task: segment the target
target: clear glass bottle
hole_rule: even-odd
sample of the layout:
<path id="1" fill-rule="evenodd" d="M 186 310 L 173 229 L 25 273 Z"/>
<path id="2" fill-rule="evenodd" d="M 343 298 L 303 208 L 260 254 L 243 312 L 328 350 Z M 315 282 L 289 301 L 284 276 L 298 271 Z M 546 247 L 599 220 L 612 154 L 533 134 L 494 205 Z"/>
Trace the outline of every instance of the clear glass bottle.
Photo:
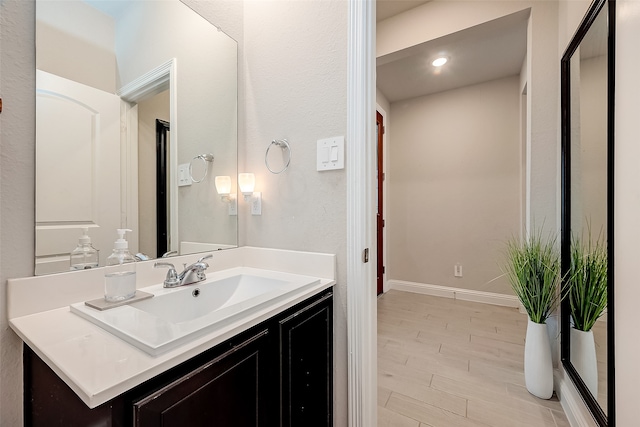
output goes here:
<path id="1" fill-rule="evenodd" d="M 125 231 L 133 231 L 129 229 L 118 229 L 116 233 L 120 236 L 115 242 L 113 252 L 106 260 L 105 287 L 105 300 L 109 302 L 115 302 L 124 300 L 134 297 L 136 290 L 136 263 L 134 258 L 128 249 L 128 243 L 124 238 Z"/>
<path id="2" fill-rule="evenodd" d="M 98 267 L 99 263 L 99 251 L 92 246 L 90 238 L 88 234 L 88 227 L 83 227 L 83 234 L 79 239 L 78 245 L 70 254 L 70 270 L 72 271 L 89 269 Z"/>

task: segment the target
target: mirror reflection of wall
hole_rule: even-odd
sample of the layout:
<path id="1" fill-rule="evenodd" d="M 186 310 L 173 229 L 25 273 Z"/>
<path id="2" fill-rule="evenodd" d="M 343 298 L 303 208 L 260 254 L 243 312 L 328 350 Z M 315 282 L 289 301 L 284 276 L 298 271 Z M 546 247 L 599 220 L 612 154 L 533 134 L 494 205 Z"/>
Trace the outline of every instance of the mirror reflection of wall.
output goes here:
<path id="1" fill-rule="evenodd" d="M 139 220 L 139 252 L 143 253 L 155 258 L 164 255 L 157 253 L 157 220 L 156 216 L 157 202 L 157 171 L 156 162 L 148 161 L 138 161 L 138 212 L 139 218 L 145 218 L 144 222 Z M 138 159 L 152 159 L 156 157 L 157 144 L 156 131 L 156 118 L 170 123 L 169 92 L 168 90 L 138 103 Z"/>
<path id="2" fill-rule="evenodd" d="M 582 233 L 590 229 L 593 238 L 600 236 L 606 240 L 607 160 L 607 103 L 602 101 L 607 99 L 606 12 L 598 17 L 571 60 L 571 90 L 572 102 L 571 106 L 572 180 L 572 230 Z"/>
<path id="3" fill-rule="evenodd" d="M 117 228 L 132 228 L 129 238 L 131 251 L 154 258 L 158 255 L 157 235 L 159 231 L 156 173 L 156 119 L 171 123 L 168 144 L 166 248 L 182 254 L 237 246 L 237 216 L 229 216 L 227 205 L 216 194 L 214 180 L 216 175 L 237 176 L 237 43 L 184 4 L 176 0 L 157 2 L 123 1 L 72 1 L 38 0 L 36 10 L 37 126 L 36 158 L 36 275 L 69 270 L 68 254 L 77 244 L 83 227 L 88 227 L 93 246 L 100 250 L 100 266 L 111 251 Z M 195 156 L 211 152 L 215 159 L 207 165 L 207 178 L 200 183 L 177 187 L 178 165 L 188 165 Z M 119 97 L 122 92 L 164 66 L 169 61 L 173 70 L 146 84 L 153 90 Z"/>

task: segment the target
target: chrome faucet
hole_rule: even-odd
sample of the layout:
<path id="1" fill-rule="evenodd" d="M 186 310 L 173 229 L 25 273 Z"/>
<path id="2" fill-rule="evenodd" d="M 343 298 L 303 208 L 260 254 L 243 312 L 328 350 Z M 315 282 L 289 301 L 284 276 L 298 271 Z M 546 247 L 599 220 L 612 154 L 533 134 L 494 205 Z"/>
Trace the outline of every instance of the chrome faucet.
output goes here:
<path id="1" fill-rule="evenodd" d="M 181 273 L 177 273 L 173 264 L 166 262 L 156 262 L 153 267 L 168 267 L 169 270 L 164 281 L 164 288 L 170 288 L 177 287 L 191 284 L 206 280 L 206 275 L 205 271 L 209 266 L 204 260 L 212 258 L 212 253 L 187 266 L 185 265 L 184 269 Z"/>

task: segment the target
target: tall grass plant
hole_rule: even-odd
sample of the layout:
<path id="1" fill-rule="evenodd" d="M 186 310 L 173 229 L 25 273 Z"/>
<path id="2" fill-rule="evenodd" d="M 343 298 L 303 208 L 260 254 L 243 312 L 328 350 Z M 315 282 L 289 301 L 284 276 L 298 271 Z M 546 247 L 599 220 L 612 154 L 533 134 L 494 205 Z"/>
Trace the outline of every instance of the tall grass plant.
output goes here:
<path id="1" fill-rule="evenodd" d="M 568 291 L 573 327 L 582 331 L 590 331 L 597 320 L 604 312 L 607 306 L 608 270 L 608 255 L 606 245 L 602 237 L 593 243 L 589 234 L 588 239 L 573 238 L 571 248 L 571 262 L 568 277 Z"/>
<path id="2" fill-rule="evenodd" d="M 531 321 L 541 324 L 545 323 L 546 319 L 555 311 L 561 299 L 560 290 L 561 265 L 559 252 L 556 246 L 556 238 L 551 235 L 547 238 L 543 238 L 542 231 L 533 231 L 527 238 L 512 238 L 507 243 L 506 255 L 507 259 L 504 269 L 512 288 L 527 312 Z"/>

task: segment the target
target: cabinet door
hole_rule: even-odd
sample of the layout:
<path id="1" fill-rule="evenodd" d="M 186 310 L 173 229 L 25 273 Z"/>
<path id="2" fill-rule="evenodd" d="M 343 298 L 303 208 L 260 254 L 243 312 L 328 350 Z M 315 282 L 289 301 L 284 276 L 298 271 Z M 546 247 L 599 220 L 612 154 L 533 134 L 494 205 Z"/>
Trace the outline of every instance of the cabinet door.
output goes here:
<path id="1" fill-rule="evenodd" d="M 295 427 L 331 426 L 333 420 L 332 409 L 333 333 L 332 294 L 330 293 L 319 300 L 280 321 L 281 361 L 281 425 Z"/>
<path id="2" fill-rule="evenodd" d="M 23 347 L 24 387 L 24 425 L 30 427 L 84 427 L 91 426 L 110 427 L 123 426 L 120 422 L 124 408 L 124 404 L 121 399 L 116 398 L 91 410 L 64 381 L 37 355 L 25 343 Z M 0 425 L 4 425 L 1 413 L 0 415 Z"/>
<path id="3" fill-rule="evenodd" d="M 269 420 L 269 396 L 274 394 L 267 388 L 270 381 L 265 380 L 268 376 L 268 331 L 264 330 L 213 360 L 134 404 L 134 416 L 135 426 L 143 427 L 150 426 L 178 427 L 219 426 L 249 427 L 274 425 Z"/>

